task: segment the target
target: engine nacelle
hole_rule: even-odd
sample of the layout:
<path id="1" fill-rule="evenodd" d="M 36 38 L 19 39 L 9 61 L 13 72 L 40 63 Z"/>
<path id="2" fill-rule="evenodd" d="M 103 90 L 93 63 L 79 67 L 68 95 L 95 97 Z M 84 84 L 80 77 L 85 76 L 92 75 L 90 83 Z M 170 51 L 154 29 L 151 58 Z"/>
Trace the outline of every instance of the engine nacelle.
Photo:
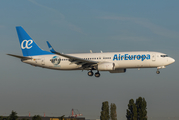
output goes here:
<path id="1" fill-rule="evenodd" d="M 108 72 L 112 73 L 125 73 L 126 71 L 126 69 L 116 69 Z"/>
<path id="2" fill-rule="evenodd" d="M 115 70 L 115 64 L 113 63 L 100 63 L 99 65 L 98 63 L 97 70 L 102 71 L 111 71 Z"/>

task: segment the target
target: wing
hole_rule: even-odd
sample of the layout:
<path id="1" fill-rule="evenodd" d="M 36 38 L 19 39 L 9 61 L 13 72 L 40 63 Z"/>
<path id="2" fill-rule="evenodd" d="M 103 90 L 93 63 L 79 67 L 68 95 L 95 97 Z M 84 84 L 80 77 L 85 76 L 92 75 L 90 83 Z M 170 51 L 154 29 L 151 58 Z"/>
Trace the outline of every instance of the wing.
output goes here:
<path id="1" fill-rule="evenodd" d="M 69 64 L 73 64 L 82 65 L 82 68 L 85 68 L 83 69 L 87 68 L 97 65 L 98 62 L 96 61 L 87 60 L 82 58 L 80 58 L 73 56 L 60 53 L 55 51 L 52 47 L 48 41 L 47 40 L 47 44 L 51 52 L 58 55 L 68 58 L 70 59 L 68 60 L 72 63 Z"/>

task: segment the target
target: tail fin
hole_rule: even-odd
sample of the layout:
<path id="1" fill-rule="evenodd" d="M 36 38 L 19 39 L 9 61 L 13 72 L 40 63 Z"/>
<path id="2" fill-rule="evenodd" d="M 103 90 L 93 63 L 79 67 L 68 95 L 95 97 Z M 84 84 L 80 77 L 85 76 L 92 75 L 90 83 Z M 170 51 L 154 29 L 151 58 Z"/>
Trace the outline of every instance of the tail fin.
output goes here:
<path id="1" fill-rule="evenodd" d="M 24 56 L 29 56 L 42 55 L 53 54 L 53 53 L 46 51 L 42 50 L 33 40 L 26 32 L 21 26 L 17 26 L 16 28 L 19 39 L 20 45 L 23 55 Z"/>

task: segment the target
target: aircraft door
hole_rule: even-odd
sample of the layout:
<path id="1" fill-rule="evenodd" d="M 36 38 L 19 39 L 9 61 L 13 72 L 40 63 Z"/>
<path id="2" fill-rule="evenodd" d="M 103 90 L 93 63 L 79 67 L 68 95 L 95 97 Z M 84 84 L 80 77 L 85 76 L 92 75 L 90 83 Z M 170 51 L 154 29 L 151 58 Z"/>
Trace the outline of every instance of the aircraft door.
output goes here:
<path id="1" fill-rule="evenodd" d="M 152 54 L 152 61 L 155 61 L 156 59 L 156 55 L 154 54 Z"/>
<path id="2" fill-rule="evenodd" d="M 41 64 L 44 65 L 45 65 L 45 58 L 41 58 Z"/>

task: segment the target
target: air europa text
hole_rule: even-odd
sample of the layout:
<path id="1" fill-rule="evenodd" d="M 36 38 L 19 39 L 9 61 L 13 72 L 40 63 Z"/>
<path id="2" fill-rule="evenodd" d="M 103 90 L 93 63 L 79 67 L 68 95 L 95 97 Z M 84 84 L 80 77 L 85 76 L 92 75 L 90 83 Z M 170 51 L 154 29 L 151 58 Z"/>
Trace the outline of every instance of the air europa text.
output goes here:
<path id="1" fill-rule="evenodd" d="M 125 55 L 118 54 L 120 55 L 114 54 L 113 61 L 116 60 L 139 60 L 144 61 L 145 59 L 148 60 L 150 59 L 150 54 L 144 55 L 146 54 L 142 55 L 135 55 L 123 54 Z"/>

